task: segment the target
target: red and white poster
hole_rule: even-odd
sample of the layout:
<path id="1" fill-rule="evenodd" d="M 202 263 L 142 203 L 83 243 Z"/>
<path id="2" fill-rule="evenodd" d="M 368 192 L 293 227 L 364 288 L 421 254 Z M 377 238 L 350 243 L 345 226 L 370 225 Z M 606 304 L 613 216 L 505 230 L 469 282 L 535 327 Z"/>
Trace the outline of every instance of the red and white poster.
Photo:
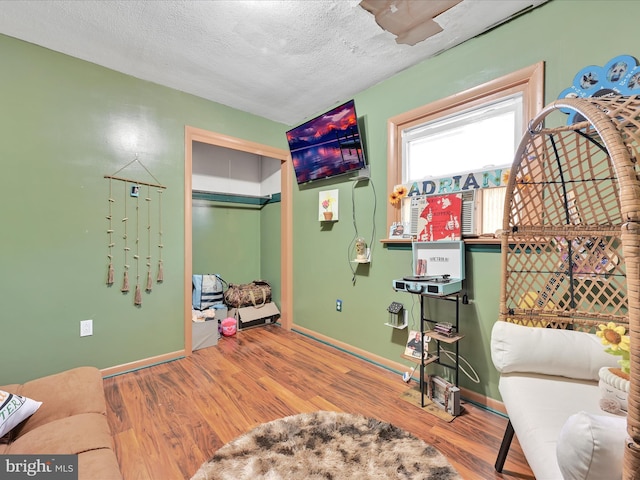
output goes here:
<path id="1" fill-rule="evenodd" d="M 461 239 L 462 194 L 448 194 L 432 196 L 426 198 L 426 205 L 420 214 L 417 239 L 419 241 L 457 240 Z"/>

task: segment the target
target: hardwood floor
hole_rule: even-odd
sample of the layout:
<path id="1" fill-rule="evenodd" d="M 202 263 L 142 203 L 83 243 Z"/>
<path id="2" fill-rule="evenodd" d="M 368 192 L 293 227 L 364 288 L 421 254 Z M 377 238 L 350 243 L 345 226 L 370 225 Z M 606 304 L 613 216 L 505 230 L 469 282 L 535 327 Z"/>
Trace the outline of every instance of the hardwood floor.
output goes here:
<path id="1" fill-rule="evenodd" d="M 298 413 L 325 410 L 357 413 L 389 422 L 410 432 L 440 450 L 465 479 L 534 479 L 515 438 L 502 474 L 498 474 L 493 467 L 506 424 L 505 418 L 463 401 L 464 412 L 449 424 L 400 399 L 401 393 L 410 388 L 399 375 L 305 336 L 272 325 L 240 331 L 233 337 L 222 337 L 217 346 L 196 351 L 190 357 L 105 379 L 108 419 L 114 436 L 117 454 L 125 480 L 187 480 L 221 446 L 259 424 Z"/>

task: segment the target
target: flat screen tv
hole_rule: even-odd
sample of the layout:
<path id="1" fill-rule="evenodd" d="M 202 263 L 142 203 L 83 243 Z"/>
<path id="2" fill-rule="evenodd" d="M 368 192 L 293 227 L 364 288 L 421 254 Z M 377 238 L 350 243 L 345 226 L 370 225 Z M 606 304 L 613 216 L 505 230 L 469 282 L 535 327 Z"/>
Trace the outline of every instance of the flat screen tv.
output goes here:
<path id="1" fill-rule="evenodd" d="M 349 101 L 290 130 L 286 134 L 298 184 L 350 173 L 360 170 L 366 166 L 357 119 L 354 100 Z"/>

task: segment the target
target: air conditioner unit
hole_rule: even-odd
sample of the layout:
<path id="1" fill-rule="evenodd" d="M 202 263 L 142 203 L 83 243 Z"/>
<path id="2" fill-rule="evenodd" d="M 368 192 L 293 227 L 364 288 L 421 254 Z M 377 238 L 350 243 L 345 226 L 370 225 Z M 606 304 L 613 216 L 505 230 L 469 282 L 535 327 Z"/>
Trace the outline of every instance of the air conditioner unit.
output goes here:
<path id="1" fill-rule="evenodd" d="M 463 191 L 462 194 L 461 231 L 463 237 L 476 235 L 475 221 L 476 217 L 475 210 L 476 189 Z"/>
<path id="2" fill-rule="evenodd" d="M 476 189 L 462 192 L 461 231 L 462 236 L 472 236 L 476 234 L 475 229 L 475 199 Z M 412 237 L 416 237 L 421 230 L 425 227 L 426 221 L 422 214 L 424 210 L 428 205 L 428 200 L 429 196 L 425 195 L 411 197 L 410 210 L 410 223 L 409 232 Z"/>
<path id="3" fill-rule="evenodd" d="M 421 217 L 421 213 L 423 212 L 427 205 L 427 200 L 428 196 L 423 195 L 411 197 L 410 206 L 410 225 L 409 232 L 412 237 L 416 237 L 423 227 L 424 229 L 425 220 Z"/>

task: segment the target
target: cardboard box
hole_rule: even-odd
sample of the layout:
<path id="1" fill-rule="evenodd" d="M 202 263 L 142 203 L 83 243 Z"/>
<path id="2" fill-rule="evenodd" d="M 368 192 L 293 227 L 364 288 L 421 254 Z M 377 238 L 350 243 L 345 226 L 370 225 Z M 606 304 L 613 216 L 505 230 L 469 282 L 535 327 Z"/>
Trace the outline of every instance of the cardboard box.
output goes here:
<path id="1" fill-rule="evenodd" d="M 280 317 L 280 313 L 277 306 L 274 302 L 270 302 L 260 307 L 254 307 L 252 306 L 235 309 L 235 308 L 229 310 L 229 316 L 236 318 L 238 321 L 238 330 L 240 330 L 256 326 L 261 326 L 275 323 Z"/>
<path id="2" fill-rule="evenodd" d="M 222 304 L 217 304 L 212 307 L 214 309 L 215 315 L 215 319 L 221 321 L 228 317 L 228 309 L 226 305 Z"/>
<path id="3" fill-rule="evenodd" d="M 192 322 L 192 351 L 217 345 L 219 336 L 218 325 L 218 320 L 213 318 L 202 322 Z"/>

